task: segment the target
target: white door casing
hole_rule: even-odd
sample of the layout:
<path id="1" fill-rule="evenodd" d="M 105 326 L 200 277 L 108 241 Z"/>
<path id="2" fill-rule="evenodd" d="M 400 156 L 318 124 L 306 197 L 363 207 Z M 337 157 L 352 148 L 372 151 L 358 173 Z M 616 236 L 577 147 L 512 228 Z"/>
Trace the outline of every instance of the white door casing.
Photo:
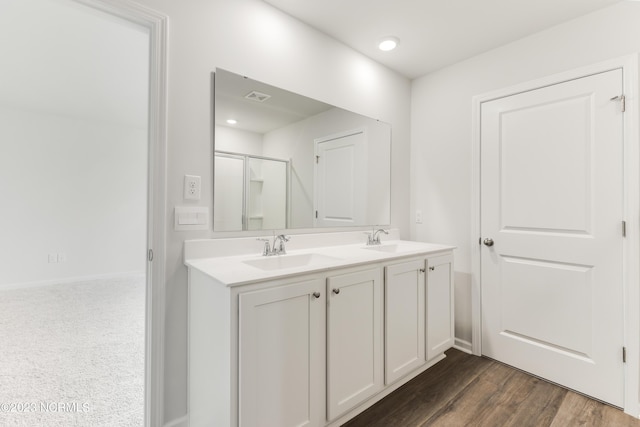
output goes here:
<path id="1" fill-rule="evenodd" d="M 316 160 L 314 164 L 314 226 L 347 226 L 366 225 L 367 193 L 367 155 L 366 132 L 363 128 L 354 130 L 314 140 Z"/>
<path id="2" fill-rule="evenodd" d="M 482 315 L 482 353 L 491 357 L 617 406 L 624 405 L 624 381 L 622 351 L 624 342 L 623 295 L 623 115 L 619 103 L 611 99 L 623 94 L 622 69 L 617 69 L 496 99 L 482 104 L 480 146 L 481 168 L 481 236 L 494 242 L 493 246 L 483 245 L 481 251 Z"/>
<path id="3" fill-rule="evenodd" d="M 164 425 L 164 406 L 165 296 L 166 234 L 166 168 L 167 124 L 167 16 L 131 0 L 72 0 L 75 2 L 109 14 L 115 17 L 146 28 L 149 32 L 149 55 L 148 165 L 147 180 L 147 240 L 146 293 L 145 338 L 145 378 L 144 419 L 145 426 Z"/>

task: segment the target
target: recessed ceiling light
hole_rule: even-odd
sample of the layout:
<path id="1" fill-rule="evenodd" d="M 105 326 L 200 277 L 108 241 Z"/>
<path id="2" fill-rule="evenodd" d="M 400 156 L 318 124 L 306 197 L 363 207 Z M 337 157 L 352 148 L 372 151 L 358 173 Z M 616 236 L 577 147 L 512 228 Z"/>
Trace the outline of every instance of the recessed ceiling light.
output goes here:
<path id="1" fill-rule="evenodd" d="M 399 43 L 399 39 L 395 37 L 391 36 L 387 36 L 389 37 L 385 37 L 378 43 L 378 48 L 383 51 L 390 51 L 396 48 Z"/>
<path id="2" fill-rule="evenodd" d="M 229 124 L 233 125 L 237 124 L 237 120 L 233 119 L 228 119 L 225 121 Z"/>

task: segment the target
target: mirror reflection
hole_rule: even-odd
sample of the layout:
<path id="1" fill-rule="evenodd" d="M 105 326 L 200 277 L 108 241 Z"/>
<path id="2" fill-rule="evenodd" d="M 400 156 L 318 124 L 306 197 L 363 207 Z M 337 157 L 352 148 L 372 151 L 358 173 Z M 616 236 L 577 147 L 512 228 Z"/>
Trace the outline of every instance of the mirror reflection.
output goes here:
<path id="1" fill-rule="evenodd" d="M 289 162 L 285 160 L 267 158 L 222 151 L 215 151 L 215 158 L 216 179 L 214 185 L 215 199 L 224 201 L 215 204 L 214 217 L 214 229 L 220 231 L 278 229 L 287 228 L 288 202 L 288 180 Z"/>
<path id="2" fill-rule="evenodd" d="M 217 68 L 215 75 L 214 231 L 223 231 L 352 226 L 361 226 L 390 223 L 390 168 L 391 128 L 388 124 Z"/>

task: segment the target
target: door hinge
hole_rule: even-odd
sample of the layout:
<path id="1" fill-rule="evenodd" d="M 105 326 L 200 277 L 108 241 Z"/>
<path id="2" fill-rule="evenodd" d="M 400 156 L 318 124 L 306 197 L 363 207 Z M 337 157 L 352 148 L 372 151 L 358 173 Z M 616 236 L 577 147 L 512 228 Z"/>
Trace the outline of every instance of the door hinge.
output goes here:
<path id="1" fill-rule="evenodd" d="M 623 363 L 626 363 L 626 347 L 623 347 L 622 351 L 622 355 Z"/>
<path id="2" fill-rule="evenodd" d="M 622 221 L 622 237 L 626 237 L 626 221 Z"/>
<path id="3" fill-rule="evenodd" d="M 148 251 L 148 261 L 153 261 L 153 251 L 154 250 L 150 249 Z"/>
<path id="4" fill-rule="evenodd" d="M 316 164 L 320 163 L 319 162 L 319 160 L 320 156 L 318 155 L 315 156 L 316 160 Z"/>
<path id="5" fill-rule="evenodd" d="M 616 96 L 610 99 L 613 101 L 618 100 L 620 100 L 621 104 L 621 111 L 624 112 L 626 111 L 626 98 L 624 94 L 618 96 Z"/>

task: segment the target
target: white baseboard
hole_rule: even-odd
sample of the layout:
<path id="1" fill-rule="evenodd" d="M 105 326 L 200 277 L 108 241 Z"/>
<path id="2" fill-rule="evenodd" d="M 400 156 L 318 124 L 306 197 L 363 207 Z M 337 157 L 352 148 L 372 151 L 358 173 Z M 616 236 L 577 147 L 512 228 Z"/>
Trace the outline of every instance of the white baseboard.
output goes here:
<path id="1" fill-rule="evenodd" d="M 185 415 L 181 417 L 164 424 L 164 427 L 188 427 L 188 415 Z"/>
<path id="2" fill-rule="evenodd" d="M 0 291 L 48 286 L 62 284 L 66 284 L 87 281 L 128 277 L 135 276 L 140 276 L 144 277 L 145 273 L 144 271 L 134 271 L 130 272 L 124 272 L 105 274 L 62 278 L 40 281 L 6 284 L 0 285 Z"/>
<path id="3" fill-rule="evenodd" d="M 455 343 L 453 347 L 461 351 L 469 354 L 473 354 L 472 349 L 472 344 L 468 341 L 456 338 Z"/>

